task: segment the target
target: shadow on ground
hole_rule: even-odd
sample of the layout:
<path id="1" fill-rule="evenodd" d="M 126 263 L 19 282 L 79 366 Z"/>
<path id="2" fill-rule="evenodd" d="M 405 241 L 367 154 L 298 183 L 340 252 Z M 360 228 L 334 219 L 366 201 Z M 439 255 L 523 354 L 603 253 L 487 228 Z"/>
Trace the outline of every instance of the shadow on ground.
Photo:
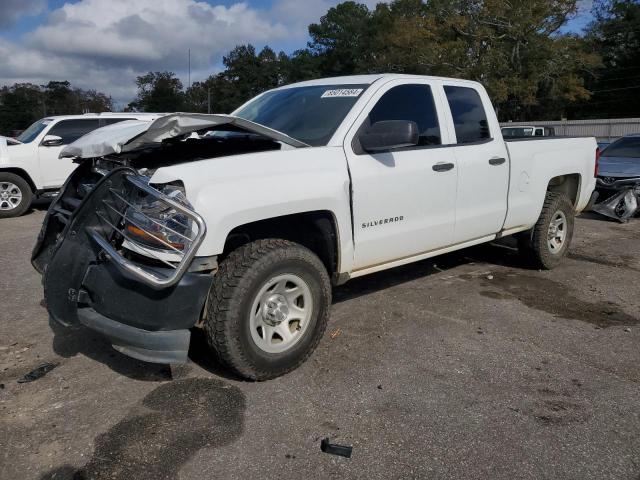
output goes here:
<path id="1" fill-rule="evenodd" d="M 136 480 L 167 478 L 177 478 L 180 468 L 195 454 L 203 448 L 213 449 L 233 443 L 243 433 L 246 404 L 243 393 L 236 387 L 218 380 L 202 378 L 190 378 L 163 384 L 151 391 L 126 417 L 104 433 L 96 436 L 93 457 L 80 469 L 65 464 L 41 476 L 41 480 L 85 480 L 97 478 Z"/>

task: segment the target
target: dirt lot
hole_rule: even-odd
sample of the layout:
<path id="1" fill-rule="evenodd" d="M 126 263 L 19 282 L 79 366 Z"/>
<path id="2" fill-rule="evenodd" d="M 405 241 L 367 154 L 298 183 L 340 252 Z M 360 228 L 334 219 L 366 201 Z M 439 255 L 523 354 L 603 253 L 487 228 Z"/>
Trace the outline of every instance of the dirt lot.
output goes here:
<path id="1" fill-rule="evenodd" d="M 201 337 L 196 336 L 188 366 L 148 365 L 120 355 L 98 335 L 86 330 L 50 329 L 38 277 L 28 259 L 44 213 L 38 209 L 23 218 L 0 221 L 0 384 L 0 477 L 4 479 L 41 478 L 186 479 L 235 478 L 336 478 L 639 479 L 640 467 L 640 219 L 624 226 L 594 217 L 579 218 L 572 253 L 563 266 L 549 273 L 524 269 L 511 249 L 503 246 L 485 246 L 363 278 L 336 289 L 329 330 L 315 354 L 301 369 L 274 381 L 253 384 L 236 380 L 210 360 Z M 355 446 L 351 460 L 320 452 L 321 437 Z M 37 382 L 18 384 L 17 379 L 46 360 L 59 365 Z"/>

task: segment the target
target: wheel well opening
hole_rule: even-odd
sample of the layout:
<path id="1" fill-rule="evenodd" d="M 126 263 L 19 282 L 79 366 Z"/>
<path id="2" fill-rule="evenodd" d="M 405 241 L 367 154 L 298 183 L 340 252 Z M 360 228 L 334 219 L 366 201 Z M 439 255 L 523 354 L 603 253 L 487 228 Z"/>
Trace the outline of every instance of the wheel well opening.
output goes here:
<path id="1" fill-rule="evenodd" d="M 335 219 L 332 213 L 328 211 L 314 211 L 272 218 L 258 221 L 236 227 L 227 236 L 223 253 L 220 257 L 220 262 L 230 253 L 241 246 L 256 240 L 268 238 L 277 238 L 291 241 L 303 245 L 317 255 L 325 266 L 330 276 L 335 275 L 338 270 L 339 263 L 338 246 L 338 237 Z"/>
<path id="2" fill-rule="evenodd" d="M 577 203 L 581 177 L 577 174 L 572 174 L 562 175 L 552 178 L 549 182 L 547 189 L 549 191 L 565 194 L 575 207 Z"/>
<path id="3" fill-rule="evenodd" d="M 30 177 L 24 170 L 17 168 L 0 168 L 0 173 L 11 173 L 19 176 L 25 180 L 31 189 L 32 193 L 35 193 L 36 188 L 34 183 Z"/>

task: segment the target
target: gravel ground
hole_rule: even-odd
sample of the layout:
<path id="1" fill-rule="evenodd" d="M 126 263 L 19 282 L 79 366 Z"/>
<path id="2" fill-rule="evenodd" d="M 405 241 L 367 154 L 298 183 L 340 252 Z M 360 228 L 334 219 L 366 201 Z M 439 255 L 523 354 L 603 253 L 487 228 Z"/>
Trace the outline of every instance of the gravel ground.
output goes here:
<path id="1" fill-rule="evenodd" d="M 149 365 L 118 354 L 102 337 L 85 329 L 50 328 L 38 276 L 28 261 L 44 212 L 38 209 L 19 219 L 0 220 L 0 299 L 0 478 L 68 479 L 339 478 L 640 479 L 640 296 L 640 220 L 623 225 L 587 215 L 578 219 L 572 252 L 561 267 L 548 273 L 524 268 L 508 244 L 482 246 L 355 280 L 335 290 L 329 331 L 310 360 L 293 373 L 266 383 L 240 382 L 211 360 L 201 335 L 195 334 L 188 366 Z M 320 452 L 321 438 L 354 446 L 350 460 Z M 19 384 L 16 380 L 45 361 L 58 366 L 38 381 Z"/>

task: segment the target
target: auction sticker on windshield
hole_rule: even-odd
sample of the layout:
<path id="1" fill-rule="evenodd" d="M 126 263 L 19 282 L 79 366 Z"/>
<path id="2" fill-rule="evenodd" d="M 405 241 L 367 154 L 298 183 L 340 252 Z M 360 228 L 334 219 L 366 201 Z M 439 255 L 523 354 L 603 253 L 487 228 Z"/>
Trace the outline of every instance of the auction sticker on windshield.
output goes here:
<path id="1" fill-rule="evenodd" d="M 335 89 L 331 90 L 327 90 L 322 94 L 321 98 L 349 97 L 358 97 L 362 93 L 363 89 Z"/>

